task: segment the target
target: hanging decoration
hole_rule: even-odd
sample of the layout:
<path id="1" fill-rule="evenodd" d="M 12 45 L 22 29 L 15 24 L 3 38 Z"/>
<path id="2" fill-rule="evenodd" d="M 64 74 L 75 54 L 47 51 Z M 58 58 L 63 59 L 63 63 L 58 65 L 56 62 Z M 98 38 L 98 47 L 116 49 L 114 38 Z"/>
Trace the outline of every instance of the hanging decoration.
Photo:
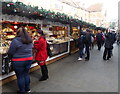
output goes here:
<path id="1" fill-rule="evenodd" d="M 97 28 L 94 24 L 85 22 L 86 21 L 82 21 L 78 19 L 76 19 L 71 16 L 69 16 L 63 13 L 58 12 L 56 13 L 52 11 L 41 8 L 42 9 L 38 9 L 38 6 L 25 5 L 25 4 L 21 2 L 0 2 L 1 3 L 2 3 L 2 13 L 4 14 L 15 15 L 22 16 L 26 17 L 30 19 L 38 19 L 42 20 L 46 19 L 51 21 L 54 22 L 59 22 L 63 24 L 74 24 L 78 26 L 81 25 L 84 27 L 86 27 L 94 29 L 100 29 L 104 30 L 106 28 L 100 27 Z"/>

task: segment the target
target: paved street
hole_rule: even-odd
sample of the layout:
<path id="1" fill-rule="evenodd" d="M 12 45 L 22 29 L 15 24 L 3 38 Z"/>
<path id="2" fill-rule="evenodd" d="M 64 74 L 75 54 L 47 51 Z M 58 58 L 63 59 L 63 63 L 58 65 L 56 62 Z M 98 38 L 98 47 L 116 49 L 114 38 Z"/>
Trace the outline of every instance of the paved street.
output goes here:
<path id="1" fill-rule="evenodd" d="M 78 53 L 73 54 L 60 60 L 49 65 L 48 64 L 49 74 L 49 78 L 47 81 L 39 82 L 38 80 L 40 77 L 40 70 L 35 71 L 31 73 L 30 72 L 31 82 L 31 88 L 32 92 L 117 92 L 118 90 L 118 47 L 117 45 L 113 45 L 115 46 L 113 53 L 113 57 L 107 62 L 102 60 L 103 48 L 102 49 L 101 51 L 98 51 L 96 46 L 92 51 L 91 49 L 91 57 L 89 61 L 79 61 L 77 60 L 78 56 Z M 16 84 L 16 80 L 4 85 L 3 86 L 3 92 L 14 92 L 18 89 Z"/>

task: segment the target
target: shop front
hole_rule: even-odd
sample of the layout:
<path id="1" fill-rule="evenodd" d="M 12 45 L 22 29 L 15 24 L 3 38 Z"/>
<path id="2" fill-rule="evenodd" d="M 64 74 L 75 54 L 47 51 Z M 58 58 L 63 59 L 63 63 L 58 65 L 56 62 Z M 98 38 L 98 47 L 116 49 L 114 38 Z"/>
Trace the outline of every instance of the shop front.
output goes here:
<path id="1" fill-rule="evenodd" d="M 68 33 L 68 26 L 54 25 L 56 24 L 52 25 L 54 24 L 43 24 L 42 26 L 42 30 L 43 30 L 46 36 L 47 41 L 50 45 L 50 49 L 51 49 L 52 56 L 57 56 L 55 55 L 61 54 L 68 51 L 68 44 L 69 40 Z"/>
<path id="2" fill-rule="evenodd" d="M 71 33 L 70 46 L 70 52 L 71 54 L 77 52 L 79 50 L 78 47 L 78 40 L 80 33 L 80 27 L 78 26 L 74 26 L 72 27 L 71 28 Z"/>
<path id="3" fill-rule="evenodd" d="M 13 74 L 15 74 L 12 67 L 11 62 L 7 55 L 7 52 L 9 48 L 10 44 L 12 40 L 15 36 L 16 35 L 16 31 L 19 27 L 24 26 L 27 31 L 30 35 L 32 37 L 33 41 L 33 43 L 36 39 L 37 32 L 36 32 L 39 26 L 41 28 L 46 36 L 46 39 L 50 46 L 51 53 L 51 57 L 48 57 L 47 62 L 47 64 L 51 63 L 59 59 L 64 57 L 64 56 L 69 54 L 69 36 L 68 37 L 69 31 L 69 26 L 54 22 L 49 22 L 42 20 L 35 20 L 27 19 L 27 21 L 26 22 L 25 18 L 17 16 L 17 18 L 16 17 L 14 19 L 10 19 L 9 15 L 3 15 L 3 18 L 1 28 L 2 28 L 0 32 L 0 58 L 2 62 L 1 67 L 2 68 L 0 72 L 0 80 L 3 80 L 15 75 Z M 39 66 L 37 64 L 33 59 L 33 65 L 32 63 L 31 69 L 32 69 Z M 15 20 L 17 19 L 17 21 Z M 20 18 L 20 22 L 19 20 Z"/>

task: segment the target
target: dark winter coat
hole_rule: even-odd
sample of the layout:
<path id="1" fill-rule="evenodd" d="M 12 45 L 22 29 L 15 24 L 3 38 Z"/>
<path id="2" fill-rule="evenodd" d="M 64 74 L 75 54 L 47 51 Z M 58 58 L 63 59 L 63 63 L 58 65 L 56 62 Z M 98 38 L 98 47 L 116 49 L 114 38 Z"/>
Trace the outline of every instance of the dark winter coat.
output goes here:
<path id="1" fill-rule="evenodd" d="M 85 36 L 84 39 L 84 44 L 87 45 L 91 45 L 92 41 L 91 40 L 91 34 L 89 33 L 87 33 L 83 36 Z"/>
<path id="2" fill-rule="evenodd" d="M 116 33 L 112 32 L 114 33 L 112 33 L 114 37 L 114 43 L 116 40 Z"/>
<path id="3" fill-rule="evenodd" d="M 109 48 L 112 49 L 113 48 L 113 44 L 115 39 L 114 40 L 114 35 L 110 32 L 106 34 L 105 37 L 106 38 L 105 41 L 105 48 Z"/>
<path id="4" fill-rule="evenodd" d="M 102 42 L 102 33 L 97 33 L 96 36 L 96 41 L 98 42 Z"/>
<path id="5" fill-rule="evenodd" d="M 47 45 L 46 38 L 45 40 L 43 36 L 41 36 L 38 40 L 34 42 L 34 47 L 37 51 L 35 56 L 35 60 L 40 61 L 44 61 L 48 58 L 47 51 Z"/>
<path id="6" fill-rule="evenodd" d="M 78 40 L 78 47 L 79 49 L 83 49 L 84 47 L 84 37 L 85 36 L 81 35 Z"/>
<path id="7" fill-rule="evenodd" d="M 31 43 L 27 44 L 23 44 L 21 38 L 22 37 L 17 37 L 13 39 L 10 46 L 9 51 L 8 49 L 8 54 L 10 58 L 19 58 L 32 57 L 32 50 L 33 44 Z"/>

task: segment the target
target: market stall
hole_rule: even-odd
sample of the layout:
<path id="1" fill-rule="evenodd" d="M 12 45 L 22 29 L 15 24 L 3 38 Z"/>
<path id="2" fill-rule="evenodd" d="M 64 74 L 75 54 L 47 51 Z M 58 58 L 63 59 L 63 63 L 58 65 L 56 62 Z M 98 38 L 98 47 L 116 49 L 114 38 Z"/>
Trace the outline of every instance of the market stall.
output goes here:
<path id="1" fill-rule="evenodd" d="M 52 56 L 47 59 L 48 65 L 50 60 L 51 63 L 53 59 L 55 62 L 55 59 L 69 53 L 69 46 L 68 27 L 69 29 L 68 25 L 64 25 L 56 23 L 51 22 L 47 22 L 43 20 L 30 20 L 26 22 L 25 18 L 17 16 L 17 19 L 15 16 L 14 20 L 12 19 L 5 19 L 8 18 L 8 17 L 11 18 L 9 15 L 3 15 L 2 26 L 2 28 L 0 32 L 0 50 L 0 55 L 2 63 L 1 66 L 2 68 L 0 72 L 0 80 L 2 80 L 9 77 L 14 75 L 15 74 L 12 68 L 11 62 L 7 55 L 7 52 L 9 48 L 10 44 L 12 40 L 15 36 L 17 28 L 21 27 L 19 26 L 24 26 L 27 31 L 30 35 L 32 37 L 33 41 L 36 40 L 35 37 L 37 34 L 37 28 L 40 26 L 44 33 L 45 33 L 47 41 L 50 45 L 50 49 L 51 49 Z M 36 62 L 33 62 L 31 68 L 38 66 Z M 16 21 L 15 20 L 15 19 L 20 20 L 18 19 L 22 19 L 24 20 Z M 48 24 L 45 24 L 46 23 Z"/>
<path id="2" fill-rule="evenodd" d="M 76 27 L 72 27 L 71 37 L 70 46 L 70 53 L 74 53 L 78 51 L 79 50 L 78 47 L 78 40 L 80 33 L 80 28 Z"/>
<path id="3" fill-rule="evenodd" d="M 43 30 L 46 36 L 47 41 L 50 45 L 50 49 L 51 49 L 52 56 L 57 56 L 55 55 L 61 54 L 68 51 L 68 43 L 69 39 L 68 34 L 68 27 L 66 26 L 61 26 L 53 25 L 49 25 L 43 24 L 42 26 L 42 30 Z"/>
<path id="4" fill-rule="evenodd" d="M 13 71 L 12 67 L 11 66 L 11 62 L 8 57 L 7 54 L 7 52 L 9 48 L 11 42 L 14 37 L 15 37 L 17 28 L 21 27 L 19 26 L 24 26 L 27 31 L 28 31 L 32 38 L 33 35 L 34 37 L 33 32 L 35 32 L 36 31 L 35 26 L 38 26 L 34 24 L 23 23 L 21 22 L 17 22 L 5 21 L 3 19 L 2 24 L 2 28 L 0 32 L 0 46 L 1 50 L 0 48 L 0 54 L 2 58 L 1 62 L 2 60 L 2 67 L 1 65 L 2 69 L 0 73 L 2 74 L 2 75 L 10 73 L 12 71 Z"/>

